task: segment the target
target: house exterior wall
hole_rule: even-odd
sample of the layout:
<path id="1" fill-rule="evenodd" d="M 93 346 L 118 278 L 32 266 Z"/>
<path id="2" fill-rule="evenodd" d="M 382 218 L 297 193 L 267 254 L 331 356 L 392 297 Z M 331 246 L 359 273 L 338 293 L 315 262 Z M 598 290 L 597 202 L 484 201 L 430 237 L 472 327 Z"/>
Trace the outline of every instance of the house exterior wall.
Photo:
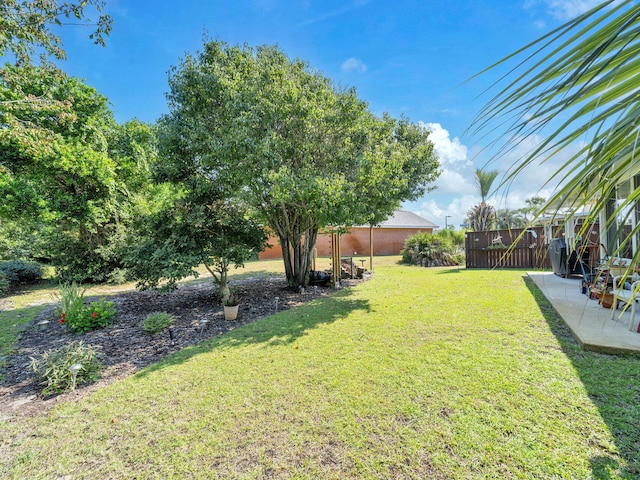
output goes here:
<path id="1" fill-rule="evenodd" d="M 283 258 L 282 253 L 282 248 L 280 244 L 277 236 L 271 234 L 268 238 L 268 247 L 258 255 L 259 260 L 279 259 Z"/>
<path id="2" fill-rule="evenodd" d="M 421 232 L 433 234 L 433 228 L 373 228 L 373 245 L 374 255 L 398 255 L 403 248 L 406 238 Z M 350 229 L 350 232 L 340 237 L 340 248 L 343 256 L 360 255 L 370 255 L 369 245 L 370 229 L 366 227 L 355 227 Z M 273 246 L 267 249 L 258 256 L 261 260 L 282 258 L 282 249 L 276 236 L 270 236 L 268 243 Z M 318 257 L 331 257 L 331 236 L 327 234 L 319 234 L 316 245 Z"/>

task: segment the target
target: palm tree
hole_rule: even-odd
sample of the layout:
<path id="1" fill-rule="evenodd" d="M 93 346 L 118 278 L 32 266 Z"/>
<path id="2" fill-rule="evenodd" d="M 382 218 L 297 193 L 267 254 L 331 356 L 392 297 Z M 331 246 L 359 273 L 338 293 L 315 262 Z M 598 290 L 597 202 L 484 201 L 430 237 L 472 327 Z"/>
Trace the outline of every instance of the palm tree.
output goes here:
<path id="1" fill-rule="evenodd" d="M 527 139 L 542 138 L 536 148 L 515 164 L 502 183 L 509 183 L 528 166 L 556 157 L 560 153 L 575 152 L 557 169 L 547 185 L 560 185 L 545 204 L 546 210 L 554 205 L 563 205 L 573 214 L 588 205 L 593 213 L 591 221 L 595 220 L 598 211 L 607 211 L 607 226 L 615 225 L 616 217 L 629 215 L 640 196 L 640 99 L 638 81 L 640 70 L 640 5 L 632 0 L 607 0 L 597 7 L 564 24 L 489 68 L 516 60 L 520 63 L 496 84 L 500 89 L 481 111 L 474 122 L 473 131 L 502 146 L 497 155 L 521 145 Z M 626 198 L 612 204 L 616 187 L 629 179 L 635 179 Z M 491 137 L 495 120 L 505 128 L 499 138 Z M 632 233 L 640 231 L 640 223 Z"/>
<path id="2" fill-rule="evenodd" d="M 498 170 L 492 170 L 486 171 L 478 168 L 476 171 L 476 176 L 475 183 L 479 190 L 481 197 L 481 201 L 482 203 L 486 202 L 487 197 L 491 191 L 491 187 L 494 181 L 498 174 Z"/>
<path id="3" fill-rule="evenodd" d="M 479 190 L 481 197 L 481 203 L 475 206 L 467 212 L 467 223 L 473 231 L 486 231 L 490 229 L 494 226 L 496 219 L 496 212 L 494 207 L 485 201 L 490 192 L 492 184 L 498 174 L 497 170 L 486 171 L 481 169 L 476 169 L 476 176 L 475 183 Z"/>

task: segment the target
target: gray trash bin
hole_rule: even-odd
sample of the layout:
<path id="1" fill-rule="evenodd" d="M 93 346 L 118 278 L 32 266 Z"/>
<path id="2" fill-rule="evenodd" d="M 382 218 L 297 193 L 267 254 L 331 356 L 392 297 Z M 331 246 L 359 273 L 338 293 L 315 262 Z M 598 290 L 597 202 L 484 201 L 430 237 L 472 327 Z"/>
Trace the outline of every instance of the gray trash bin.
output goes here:
<path id="1" fill-rule="evenodd" d="M 557 275 L 566 277 L 567 271 L 567 262 L 566 243 L 564 238 L 553 238 L 550 244 L 549 253 L 553 271 Z"/>

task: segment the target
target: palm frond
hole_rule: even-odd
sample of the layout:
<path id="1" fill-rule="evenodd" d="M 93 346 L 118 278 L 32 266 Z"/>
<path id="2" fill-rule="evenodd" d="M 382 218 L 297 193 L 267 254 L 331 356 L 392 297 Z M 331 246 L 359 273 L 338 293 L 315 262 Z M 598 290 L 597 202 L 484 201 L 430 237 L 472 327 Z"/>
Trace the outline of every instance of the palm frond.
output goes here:
<path id="1" fill-rule="evenodd" d="M 558 186 L 544 207 L 562 204 L 574 213 L 588 204 L 593 209 L 604 209 L 618 185 L 640 173 L 639 151 L 640 127 L 640 26 L 640 6 L 632 0 L 615 1 L 610 0 L 568 22 L 490 67 L 491 68 L 525 57 L 494 85 L 498 90 L 479 113 L 470 129 L 471 133 L 481 136 L 490 148 L 496 148 L 495 159 L 535 136 L 542 139 L 526 156 L 511 166 L 498 188 L 509 184 L 526 169 L 540 162 L 546 162 L 570 151 L 568 157 L 555 171 L 545 186 Z M 615 217 L 629 218 L 631 207 L 640 197 L 640 182 L 635 182 L 628 197 L 619 201 L 606 224 L 615 225 Z M 640 233 L 640 227 L 635 227 L 633 234 Z"/>

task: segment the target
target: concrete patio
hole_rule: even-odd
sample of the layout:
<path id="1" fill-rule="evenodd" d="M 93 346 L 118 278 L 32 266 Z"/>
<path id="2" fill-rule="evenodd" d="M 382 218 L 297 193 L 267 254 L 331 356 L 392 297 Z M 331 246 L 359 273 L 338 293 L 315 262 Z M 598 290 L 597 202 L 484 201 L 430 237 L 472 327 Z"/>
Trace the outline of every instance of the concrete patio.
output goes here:
<path id="1" fill-rule="evenodd" d="M 616 310 L 613 320 L 607 320 L 611 310 L 602 307 L 597 300 L 592 300 L 580 292 L 581 277 L 564 278 L 549 272 L 528 272 L 529 276 L 543 293 L 567 325 L 576 339 L 585 349 L 610 353 L 633 352 L 640 352 L 640 333 L 636 332 L 638 322 L 640 318 L 640 305 L 637 309 L 634 328 L 633 332 L 628 330 L 630 315 L 630 308 L 620 316 L 623 306 Z"/>

